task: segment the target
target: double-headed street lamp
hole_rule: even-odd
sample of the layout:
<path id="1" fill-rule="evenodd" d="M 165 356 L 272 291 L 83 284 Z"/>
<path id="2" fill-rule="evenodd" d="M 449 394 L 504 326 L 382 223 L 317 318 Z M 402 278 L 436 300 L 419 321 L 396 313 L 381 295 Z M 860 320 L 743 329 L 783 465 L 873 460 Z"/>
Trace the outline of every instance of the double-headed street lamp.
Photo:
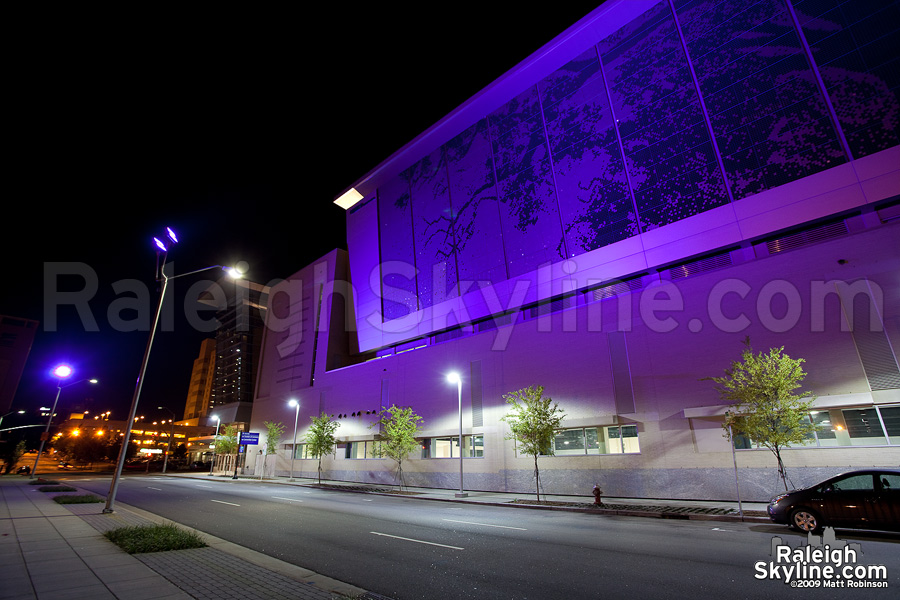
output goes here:
<path id="1" fill-rule="evenodd" d="M 131 432 L 133 426 L 143 384 L 150 353 L 164 302 L 168 280 L 195 274 L 214 269 L 222 269 L 235 279 L 242 276 L 237 269 L 216 265 L 173 276 L 166 275 L 165 268 L 169 245 L 179 242 L 172 228 L 166 228 L 166 236 L 169 241 L 164 242 L 158 238 L 153 238 L 157 249 L 158 279 L 162 282 L 156 311 L 140 369 L 120 452 L 103 513 L 113 513 L 116 494 L 123 469 Z"/>
<path id="2" fill-rule="evenodd" d="M 460 491 L 454 495 L 457 497 L 467 497 L 467 493 L 464 492 L 463 479 L 463 432 L 462 409 L 462 383 L 460 375 L 455 372 L 451 372 L 447 377 L 448 382 L 457 384 L 459 415 L 459 433 L 460 487 Z"/>
<path id="3" fill-rule="evenodd" d="M 288 404 L 291 407 L 295 407 L 295 421 L 292 447 L 291 466 L 289 481 L 294 481 L 294 459 L 296 455 L 297 425 L 298 423 L 300 403 L 296 399 L 291 399 Z"/>
<path id="4" fill-rule="evenodd" d="M 39 449 L 35 461 L 34 466 L 28 478 L 34 478 L 36 472 L 38 467 L 38 463 L 43 451 L 46 441 L 49 437 L 49 431 L 61 393 L 61 390 L 65 387 L 69 387 L 83 381 L 90 381 L 90 383 L 97 383 L 97 379 L 82 379 L 66 385 L 62 385 L 62 382 L 73 374 L 73 370 L 69 365 L 61 364 L 54 368 L 52 373 L 57 379 L 57 393 L 48 417 L 48 421 L 43 434 L 42 433 Z"/>

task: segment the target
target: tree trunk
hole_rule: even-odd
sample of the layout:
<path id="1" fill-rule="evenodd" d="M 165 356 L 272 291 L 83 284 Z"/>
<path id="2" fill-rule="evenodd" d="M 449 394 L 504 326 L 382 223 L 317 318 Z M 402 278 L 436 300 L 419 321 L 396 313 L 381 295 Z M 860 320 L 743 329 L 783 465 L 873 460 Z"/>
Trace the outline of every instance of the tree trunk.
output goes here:
<path id="1" fill-rule="evenodd" d="M 318 470 L 317 468 L 318 474 L 318 484 L 321 485 L 321 475 L 322 471 L 321 462 L 322 458 L 320 454 L 318 462 Z"/>
<path id="2" fill-rule="evenodd" d="M 534 457 L 535 474 L 536 488 L 537 501 L 540 502 L 540 480 L 538 464 L 538 458 L 536 454 Z"/>
<path id="3" fill-rule="evenodd" d="M 783 484 L 785 491 L 789 491 L 787 483 L 786 473 L 784 465 L 780 453 L 780 448 L 777 447 L 772 450 L 775 455 L 778 467 L 778 472 Z"/>

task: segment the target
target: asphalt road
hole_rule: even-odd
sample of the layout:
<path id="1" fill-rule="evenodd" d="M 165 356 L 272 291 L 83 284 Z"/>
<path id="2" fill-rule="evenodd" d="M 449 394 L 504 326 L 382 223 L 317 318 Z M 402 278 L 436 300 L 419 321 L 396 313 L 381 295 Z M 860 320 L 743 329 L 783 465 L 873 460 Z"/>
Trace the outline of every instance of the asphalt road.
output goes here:
<path id="1" fill-rule="evenodd" d="M 900 586 L 900 536 L 840 532 L 839 539 L 860 543 L 859 565 L 886 565 L 889 589 L 793 588 L 783 582 L 756 578 L 755 562 L 769 562 L 773 536 L 779 536 L 794 547 L 805 543 L 807 538 L 778 525 L 706 521 L 678 521 L 472 505 L 332 491 L 257 482 L 172 478 L 148 476 L 123 477 L 116 500 L 320 573 L 398 600 L 449 598 L 507 599 L 658 598 L 798 598 L 891 597 Z M 78 486 L 106 495 L 109 479 L 80 480 Z"/>

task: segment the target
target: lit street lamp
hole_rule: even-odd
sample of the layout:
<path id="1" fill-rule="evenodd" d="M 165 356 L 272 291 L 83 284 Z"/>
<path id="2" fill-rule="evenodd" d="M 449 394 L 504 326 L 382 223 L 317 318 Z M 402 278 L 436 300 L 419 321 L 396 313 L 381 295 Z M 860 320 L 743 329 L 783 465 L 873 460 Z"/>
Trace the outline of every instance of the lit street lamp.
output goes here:
<path id="1" fill-rule="evenodd" d="M 105 507 L 102 513 L 114 513 L 114 505 L 119 483 L 123 469 L 132 427 L 133 427 L 150 353 L 163 306 L 167 284 L 169 280 L 215 269 L 225 270 L 230 276 L 236 278 L 242 276 L 238 270 L 216 265 L 169 277 L 165 272 L 165 266 L 168 250 L 168 245 L 157 238 L 152 238 L 157 248 L 158 280 L 162 280 L 156 311 L 143 357 L 122 442 L 116 467 L 113 476 Z M 166 228 L 168 240 L 172 243 L 179 242 L 172 228 Z M 163 260 L 160 266 L 160 256 Z"/>
<path id="2" fill-rule="evenodd" d="M 174 429 L 175 425 L 174 421 L 176 416 L 174 412 L 167 407 L 159 406 L 158 409 L 160 410 L 164 409 L 168 411 L 172 415 L 172 419 L 170 421 L 171 425 L 171 429 L 169 437 L 167 449 L 164 458 L 164 462 L 162 470 L 162 473 L 166 473 L 167 465 L 167 460 L 170 453 L 171 453 L 172 441 L 174 434 Z M 148 462 L 149 465 L 149 459 Z"/>
<path id="3" fill-rule="evenodd" d="M 295 407 L 295 423 L 292 447 L 291 466 L 289 481 L 294 481 L 294 459 L 296 455 L 297 426 L 299 414 L 300 403 L 296 399 L 291 399 L 288 404 L 291 407 Z"/>
<path id="4" fill-rule="evenodd" d="M 215 418 L 217 423 L 216 428 L 214 439 L 214 443 L 212 445 L 213 453 L 211 465 L 209 475 L 212 476 L 216 457 L 216 443 L 219 430 L 220 419 L 217 415 Z"/>
<path id="5" fill-rule="evenodd" d="M 46 440 L 49 438 L 49 431 L 56 409 L 61 392 L 64 387 L 69 387 L 83 381 L 90 381 L 90 383 L 97 383 L 97 379 L 83 379 L 66 385 L 62 385 L 63 380 L 71 376 L 73 372 L 72 368 L 65 364 L 61 364 L 54 368 L 52 372 L 58 381 L 57 386 L 57 393 L 48 417 L 48 421 L 44 432 L 41 437 L 41 441 L 34 465 L 29 477 L 33 479 L 37 470 L 40 457 L 42 454 Z"/>
<path id="6" fill-rule="evenodd" d="M 464 492 L 463 479 L 463 442 L 462 407 L 462 383 L 460 375 L 455 372 L 451 372 L 447 377 L 448 382 L 457 384 L 459 415 L 459 438 L 460 482 L 460 491 L 454 495 L 457 497 L 467 497 L 467 493 Z"/>
<path id="7" fill-rule="evenodd" d="M 0 417 L 0 427 L 2 427 L 2 422 L 4 417 L 9 416 L 9 415 L 14 413 L 19 414 L 23 414 L 27 411 L 21 410 L 17 410 L 19 411 L 11 411 L 1 416 Z M 0 429 L 1 432 L 3 430 L 1 429 Z"/>

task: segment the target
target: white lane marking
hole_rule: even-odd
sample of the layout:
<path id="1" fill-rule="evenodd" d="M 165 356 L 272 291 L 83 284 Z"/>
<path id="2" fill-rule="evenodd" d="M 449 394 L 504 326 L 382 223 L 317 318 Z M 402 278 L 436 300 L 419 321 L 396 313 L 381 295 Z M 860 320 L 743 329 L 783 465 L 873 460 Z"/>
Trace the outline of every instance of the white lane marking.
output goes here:
<path id="1" fill-rule="evenodd" d="M 229 505 L 234 506 L 241 506 L 238 504 L 228 502 L 215 500 L 210 500 L 213 502 L 215 502 Z"/>
<path id="2" fill-rule="evenodd" d="M 304 502 L 301 500 L 292 498 L 278 497 L 273 497 L 275 496 L 271 497 L 275 499 L 280 499 L 289 501 L 300 502 Z"/>
<path id="3" fill-rule="evenodd" d="M 527 529 L 518 527 L 488 524 L 474 522 L 462 521 L 460 520 L 442 519 L 444 521 L 458 523 L 475 525 L 491 527 L 500 528 L 519 530 L 523 531 L 527 531 Z"/>
<path id="4" fill-rule="evenodd" d="M 710 530 L 715 531 L 719 531 L 732 532 L 736 532 L 736 530 L 732 530 L 724 529 L 717 527 L 715 527 Z"/>
<path id="5" fill-rule="evenodd" d="M 418 543 L 442 547 L 452 549 L 460 550 L 464 550 L 464 548 L 442 544 L 409 538 L 376 532 L 370 532 L 371 534 L 403 540 Z"/>
<path id="6" fill-rule="evenodd" d="M 196 487 L 206 488 L 210 488 L 212 486 L 204 485 L 197 484 Z"/>
<path id="7" fill-rule="evenodd" d="M 150 489 L 156 490 L 159 491 L 163 491 L 161 490 L 163 489 L 150 486 L 147 486 L 149 490 Z"/>

